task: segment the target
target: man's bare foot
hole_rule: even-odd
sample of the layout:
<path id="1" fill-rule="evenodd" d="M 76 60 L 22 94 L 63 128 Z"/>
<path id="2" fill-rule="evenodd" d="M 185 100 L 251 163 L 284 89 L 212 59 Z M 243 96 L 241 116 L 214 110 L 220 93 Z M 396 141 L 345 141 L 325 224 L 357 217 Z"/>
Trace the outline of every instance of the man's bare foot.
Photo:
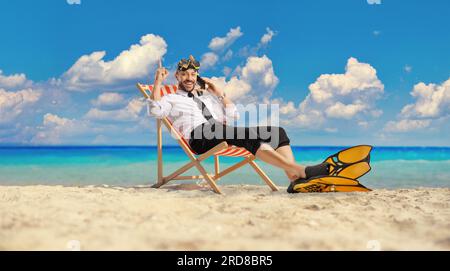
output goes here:
<path id="1" fill-rule="evenodd" d="M 290 181 L 292 182 L 297 179 L 299 178 L 298 174 L 287 172 L 289 171 L 285 171 L 285 173 Z"/>
<path id="2" fill-rule="evenodd" d="M 292 168 L 292 170 L 285 170 L 286 173 L 290 181 L 293 181 L 299 178 L 305 178 L 306 176 L 305 171 L 305 167 L 297 164 L 295 164 Z"/>

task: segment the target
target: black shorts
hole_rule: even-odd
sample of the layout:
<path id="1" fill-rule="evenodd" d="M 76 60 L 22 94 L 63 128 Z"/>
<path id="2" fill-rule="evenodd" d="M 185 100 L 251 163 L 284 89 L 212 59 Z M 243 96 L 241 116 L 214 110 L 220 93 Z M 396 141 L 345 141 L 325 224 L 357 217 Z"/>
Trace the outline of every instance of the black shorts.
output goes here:
<path id="1" fill-rule="evenodd" d="M 196 127 L 191 133 L 191 137 L 189 141 L 189 145 L 198 155 L 206 152 L 222 142 L 226 141 L 229 145 L 233 145 L 244 148 L 255 155 L 262 143 L 267 143 L 274 149 L 290 144 L 290 140 L 282 127 L 272 126 L 241 127 L 229 126 L 217 121 L 210 121 Z"/>

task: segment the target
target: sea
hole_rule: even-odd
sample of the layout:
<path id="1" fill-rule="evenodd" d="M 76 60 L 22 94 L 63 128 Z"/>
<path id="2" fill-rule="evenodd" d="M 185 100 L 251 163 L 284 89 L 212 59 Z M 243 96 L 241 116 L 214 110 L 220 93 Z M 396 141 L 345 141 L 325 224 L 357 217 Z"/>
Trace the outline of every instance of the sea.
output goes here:
<path id="1" fill-rule="evenodd" d="M 31 185 L 53 185 L 74 186 L 103 185 L 129 187 L 153 184 L 157 178 L 157 146 L 2 146 L 0 150 L 0 185 L 26 186 Z M 358 180 L 366 187 L 378 189 L 382 188 L 389 189 L 427 187 L 450 187 L 450 147 L 381 147 L 374 147 L 371 153 L 371 163 L 372 170 Z M 348 146 L 303 146 L 293 148 L 295 157 L 298 162 L 305 165 L 312 165 L 322 162 L 326 157 L 343 149 Z M 177 146 L 164 146 L 163 151 L 163 165 L 164 175 L 168 175 L 185 164 L 189 161 L 183 150 Z M 264 184 L 262 180 L 250 166 L 246 165 L 219 180 L 221 184 Z M 288 180 L 283 171 L 261 161 L 256 161 L 275 183 L 281 186 L 288 186 Z M 231 166 L 243 158 L 220 157 L 220 169 Z M 214 169 L 214 160 L 210 158 L 204 162 L 206 169 L 212 173 Z M 197 169 L 192 169 L 184 174 L 198 175 Z"/>

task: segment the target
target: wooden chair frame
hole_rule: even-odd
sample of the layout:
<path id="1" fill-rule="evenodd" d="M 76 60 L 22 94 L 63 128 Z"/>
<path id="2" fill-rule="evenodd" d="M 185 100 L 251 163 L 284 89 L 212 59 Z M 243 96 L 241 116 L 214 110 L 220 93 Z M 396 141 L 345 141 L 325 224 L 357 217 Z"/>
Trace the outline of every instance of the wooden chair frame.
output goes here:
<path id="1" fill-rule="evenodd" d="M 219 156 L 228 156 L 223 152 L 228 149 L 232 150 L 243 149 L 235 146 L 229 146 L 225 141 L 219 144 L 205 153 L 197 155 L 192 151 L 186 141 L 178 131 L 173 127 L 171 121 L 166 117 L 156 120 L 158 162 L 157 169 L 157 183 L 152 186 L 154 188 L 158 188 L 173 180 L 182 180 L 205 179 L 215 193 L 222 194 L 216 182 L 222 177 L 248 164 L 254 169 L 267 185 L 274 191 L 278 191 L 278 188 L 259 166 L 253 161 L 257 158 L 253 154 L 249 153 L 245 155 L 243 160 L 221 171 L 219 165 Z M 175 138 L 190 160 L 189 162 L 169 175 L 164 176 L 163 171 L 162 133 L 162 123 L 166 126 L 169 131 Z M 209 174 L 205 169 L 201 162 L 212 156 L 214 156 L 214 174 Z M 149 86 L 138 83 L 137 88 L 141 91 L 145 98 L 150 98 L 148 91 L 150 91 Z M 200 175 L 188 176 L 182 176 L 181 174 L 194 167 L 196 167 L 200 173 Z"/>

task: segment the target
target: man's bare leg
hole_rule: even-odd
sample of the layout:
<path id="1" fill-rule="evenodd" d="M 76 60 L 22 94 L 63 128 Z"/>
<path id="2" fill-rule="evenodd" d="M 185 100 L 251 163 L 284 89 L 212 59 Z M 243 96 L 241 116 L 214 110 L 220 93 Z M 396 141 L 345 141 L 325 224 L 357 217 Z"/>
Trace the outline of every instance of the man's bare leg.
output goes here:
<path id="1" fill-rule="evenodd" d="M 284 145 L 286 146 L 282 146 L 276 149 L 276 152 L 283 156 L 285 159 L 291 162 L 295 163 L 295 158 L 293 154 L 293 152 L 290 145 Z M 298 174 L 292 174 L 285 170 L 285 172 L 290 181 L 293 181 L 299 178 Z"/>
<path id="2" fill-rule="evenodd" d="M 305 172 L 305 167 L 300 165 L 296 163 L 291 159 L 285 157 L 281 154 L 274 150 L 270 145 L 266 144 L 262 144 L 256 153 L 256 157 L 261 160 L 267 163 L 283 169 L 287 172 L 288 176 L 296 176 L 304 178 L 306 177 Z"/>

